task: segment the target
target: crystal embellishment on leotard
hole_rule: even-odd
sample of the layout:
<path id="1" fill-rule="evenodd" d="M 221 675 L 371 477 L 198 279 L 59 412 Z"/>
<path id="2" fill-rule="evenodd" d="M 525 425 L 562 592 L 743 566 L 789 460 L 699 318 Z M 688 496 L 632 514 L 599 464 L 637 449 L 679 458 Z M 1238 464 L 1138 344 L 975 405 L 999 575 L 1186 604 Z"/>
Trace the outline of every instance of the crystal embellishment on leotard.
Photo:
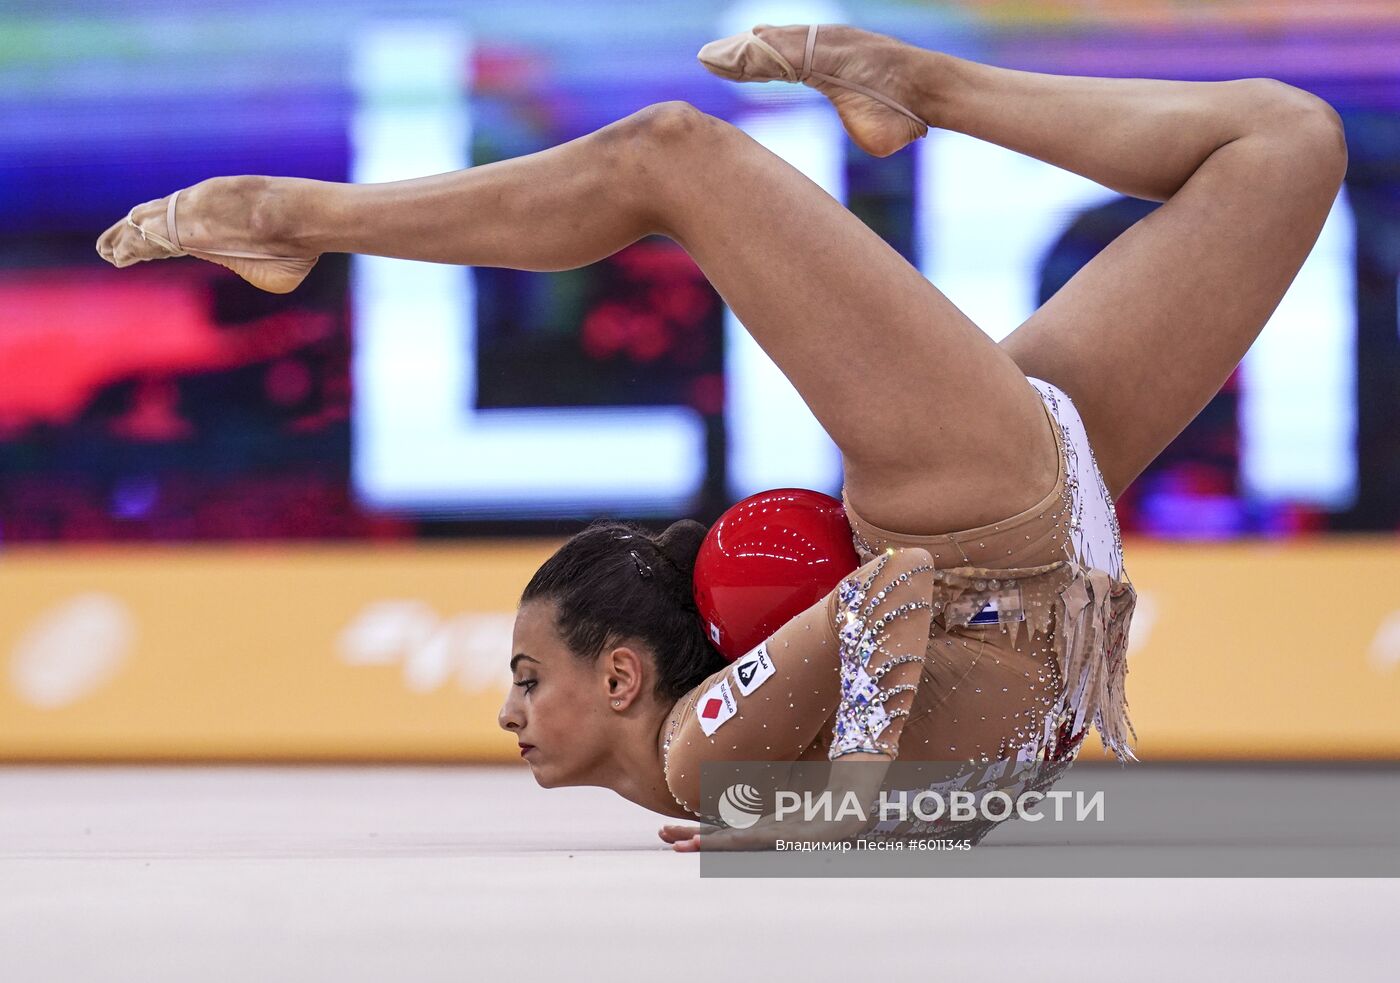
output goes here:
<path id="1" fill-rule="evenodd" d="M 879 617 L 873 617 L 874 610 L 882 604 L 893 586 L 907 581 L 912 574 L 932 570 L 932 565 L 921 565 L 897 577 L 893 583 L 871 597 L 870 589 L 886 566 L 891 552 L 880 556 L 869 576 L 863 583 L 857 578 L 843 582 L 838 589 L 839 617 L 837 633 L 840 644 L 839 654 L 841 695 L 836 712 L 828 758 L 833 759 L 857 751 L 896 753 L 895 745 L 879 739 L 894 718 L 910 714 L 906 709 L 886 710 L 885 703 L 898 693 L 918 690 L 915 684 L 881 687 L 880 680 L 896 665 L 912 661 L 924 662 L 924 656 L 917 654 L 888 655 L 872 672 L 869 667 L 872 658 L 888 637 L 885 626 L 894 618 L 916 608 L 931 608 L 931 601 L 922 599 L 901 604 L 893 611 Z"/>

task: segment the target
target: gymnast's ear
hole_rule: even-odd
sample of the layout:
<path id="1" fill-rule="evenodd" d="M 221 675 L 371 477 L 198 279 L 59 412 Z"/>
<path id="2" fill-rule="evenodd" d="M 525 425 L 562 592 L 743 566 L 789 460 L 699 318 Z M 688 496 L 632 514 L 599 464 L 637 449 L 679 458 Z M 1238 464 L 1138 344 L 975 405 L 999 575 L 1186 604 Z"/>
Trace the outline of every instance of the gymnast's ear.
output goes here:
<path id="1" fill-rule="evenodd" d="M 645 692 L 646 657 L 636 648 L 626 645 L 620 645 L 607 650 L 599 658 L 598 663 L 602 674 L 610 709 L 621 711 L 626 709 L 637 701 Z"/>

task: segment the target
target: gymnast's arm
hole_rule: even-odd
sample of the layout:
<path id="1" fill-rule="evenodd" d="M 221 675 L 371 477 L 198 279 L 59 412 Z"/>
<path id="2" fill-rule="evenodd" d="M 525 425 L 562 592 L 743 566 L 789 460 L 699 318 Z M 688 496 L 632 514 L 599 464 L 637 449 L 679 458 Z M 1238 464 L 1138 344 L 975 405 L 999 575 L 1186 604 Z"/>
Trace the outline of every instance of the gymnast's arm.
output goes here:
<path id="1" fill-rule="evenodd" d="M 668 759 L 667 782 L 678 802 L 695 812 L 700 804 L 700 765 L 712 761 L 796 761 L 820 739 L 829 738 L 827 754 L 832 763 L 830 789 L 855 792 L 873 801 L 888 763 L 897 757 L 900 737 L 919 683 L 930 626 L 933 567 L 927 550 L 890 549 L 841 580 L 826 597 L 789 621 L 762 644 L 704 683 L 694 708 L 679 725 Z M 705 849 L 740 848 L 759 841 L 761 832 L 727 830 L 705 837 Z M 673 841 L 695 837 L 693 828 L 667 826 L 661 837 Z"/>

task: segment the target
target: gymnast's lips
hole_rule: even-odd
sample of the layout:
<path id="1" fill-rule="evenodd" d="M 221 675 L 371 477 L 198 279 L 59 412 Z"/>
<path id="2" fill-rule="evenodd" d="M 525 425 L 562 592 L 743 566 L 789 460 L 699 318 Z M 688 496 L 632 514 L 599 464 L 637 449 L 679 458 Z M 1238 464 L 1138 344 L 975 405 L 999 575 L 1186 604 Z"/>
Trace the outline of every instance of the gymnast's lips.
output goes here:
<path id="1" fill-rule="evenodd" d="M 530 751 L 534 750 L 535 746 L 530 744 L 520 743 L 519 745 L 521 757 L 527 756 Z"/>

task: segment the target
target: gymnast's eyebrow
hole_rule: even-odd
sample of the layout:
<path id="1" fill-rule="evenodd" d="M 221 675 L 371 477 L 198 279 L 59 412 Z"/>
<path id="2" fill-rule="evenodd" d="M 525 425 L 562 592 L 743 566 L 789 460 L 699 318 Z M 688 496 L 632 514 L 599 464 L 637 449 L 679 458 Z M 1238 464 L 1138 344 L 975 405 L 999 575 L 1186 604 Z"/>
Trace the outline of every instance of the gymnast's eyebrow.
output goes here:
<path id="1" fill-rule="evenodd" d="M 540 661 L 522 653 L 518 653 L 510 659 L 509 667 L 510 671 L 515 672 L 518 661 L 525 659 L 540 665 Z"/>

